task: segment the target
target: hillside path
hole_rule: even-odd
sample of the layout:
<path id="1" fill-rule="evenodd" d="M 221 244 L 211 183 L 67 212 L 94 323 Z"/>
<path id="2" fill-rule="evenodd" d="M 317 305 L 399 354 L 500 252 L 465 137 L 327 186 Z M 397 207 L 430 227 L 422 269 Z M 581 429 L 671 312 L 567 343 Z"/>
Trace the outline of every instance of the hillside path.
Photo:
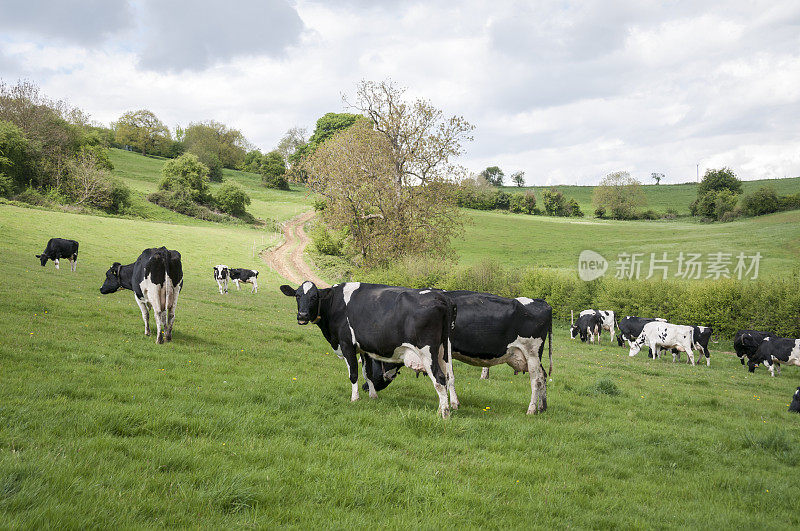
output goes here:
<path id="1" fill-rule="evenodd" d="M 320 288 L 330 287 L 330 285 L 316 275 L 309 265 L 303 260 L 303 254 L 310 240 L 303 228 L 304 224 L 314 217 L 315 211 L 308 211 L 290 220 L 283 225 L 284 242 L 276 248 L 263 252 L 261 256 L 278 274 L 297 285 L 307 280 L 314 282 Z"/>

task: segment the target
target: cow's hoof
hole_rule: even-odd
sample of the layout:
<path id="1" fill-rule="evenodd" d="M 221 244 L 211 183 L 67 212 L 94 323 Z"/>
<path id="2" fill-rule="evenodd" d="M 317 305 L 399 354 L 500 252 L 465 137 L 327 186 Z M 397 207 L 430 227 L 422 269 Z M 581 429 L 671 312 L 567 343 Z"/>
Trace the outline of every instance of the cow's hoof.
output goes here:
<path id="1" fill-rule="evenodd" d="M 457 401 L 451 401 L 450 404 L 450 409 L 453 411 L 458 410 L 460 403 Z"/>
<path id="2" fill-rule="evenodd" d="M 151 334 L 152 333 L 148 330 L 146 330 L 144 334 L 144 335 L 149 337 Z"/>
<path id="3" fill-rule="evenodd" d="M 440 412 L 443 420 L 444 418 L 445 420 L 449 418 L 451 412 L 449 408 L 442 408 Z"/>
<path id="4" fill-rule="evenodd" d="M 156 343 L 159 344 L 163 344 L 164 342 L 164 338 L 163 334 L 159 334 L 156 339 Z"/>
<path id="5" fill-rule="evenodd" d="M 170 334 L 166 334 L 165 337 L 165 339 L 167 342 L 171 342 L 172 340 L 172 335 Z"/>

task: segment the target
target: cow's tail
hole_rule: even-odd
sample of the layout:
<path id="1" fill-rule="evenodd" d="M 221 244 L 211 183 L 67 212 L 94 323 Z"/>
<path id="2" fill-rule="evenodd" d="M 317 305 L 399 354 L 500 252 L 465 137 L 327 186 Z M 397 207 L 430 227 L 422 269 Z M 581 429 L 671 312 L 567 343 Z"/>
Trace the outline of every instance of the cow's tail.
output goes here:
<path id="1" fill-rule="evenodd" d="M 552 335 L 553 337 L 552 328 L 552 314 L 549 322 L 548 339 L 549 368 L 548 376 L 552 376 L 553 369 L 552 354 Z"/>
<path id="2" fill-rule="evenodd" d="M 157 249 L 153 257 L 162 262 L 165 277 L 164 280 L 163 289 L 159 290 L 159 294 L 160 304 L 163 312 L 167 309 L 167 302 L 172 299 L 172 292 L 175 290 L 169 275 L 169 252 L 165 246 Z"/>
<path id="3" fill-rule="evenodd" d="M 442 337 L 443 345 L 445 348 L 445 361 L 451 363 L 452 363 L 452 347 L 450 338 L 455 327 L 455 323 L 457 314 L 457 305 L 447 297 L 446 298 L 448 303 L 447 306 L 446 318 L 443 324 L 443 330 Z"/>

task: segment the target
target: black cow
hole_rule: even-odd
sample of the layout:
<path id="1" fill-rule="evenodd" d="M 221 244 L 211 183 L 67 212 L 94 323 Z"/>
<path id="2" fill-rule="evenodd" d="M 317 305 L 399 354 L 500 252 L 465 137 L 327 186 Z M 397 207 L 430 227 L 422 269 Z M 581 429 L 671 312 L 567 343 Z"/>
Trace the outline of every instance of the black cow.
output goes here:
<path id="1" fill-rule="evenodd" d="M 228 294 L 228 280 L 230 275 L 228 266 L 220 264 L 221 265 L 214 266 L 213 269 L 214 278 L 218 285 L 220 294 Z"/>
<path id="2" fill-rule="evenodd" d="M 455 303 L 457 310 L 455 326 L 450 336 L 453 358 L 468 364 L 485 368 L 506 363 L 516 371 L 530 372 L 532 394 L 527 414 L 533 414 L 546 410 L 546 373 L 542 365 L 542 358 L 545 340 L 549 338 L 549 372 L 552 373 L 552 307 L 541 299 L 531 299 L 524 297 L 509 299 L 490 294 L 467 291 L 448 291 L 442 293 Z M 379 382 L 376 388 L 383 389 L 395 377 L 400 366 L 387 364 L 383 366 L 373 365 L 373 382 Z"/>
<path id="3" fill-rule="evenodd" d="M 48 242 L 46 248 L 43 253 L 35 255 L 39 259 L 43 268 L 49 259 L 53 261 L 56 269 L 59 269 L 59 259 L 66 258 L 70 261 L 71 271 L 75 271 L 77 266 L 78 242 L 73 240 L 58 238 L 51 238 Z"/>
<path id="4" fill-rule="evenodd" d="M 745 363 L 745 357 L 750 358 L 754 355 L 762 342 L 768 337 L 778 339 L 775 335 L 765 332 L 753 330 L 740 330 L 736 332 L 733 343 L 735 351 L 743 366 Z M 753 372 L 754 368 L 749 372 Z"/>
<path id="5" fill-rule="evenodd" d="M 239 268 L 231 268 L 229 271 L 230 278 L 235 284 L 238 290 L 240 290 L 239 282 L 252 284 L 252 288 L 251 293 L 258 293 L 258 286 L 257 279 L 259 272 L 255 270 Z"/>
<path id="6" fill-rule="evenodd" d="M 796 412 L 800 413 L 800 387 L 798 387 L 793 396 L 793 398 L 788 410 L 788 411 L 792 412 Z"/>
<path id="7" fill-rule="evenodd" d="M 454 388 L 449 338 L 456 312 L 455 305 L 442 294 L 430 291 L 355 282 L 338 284 L 330 288 L 320 289 L 312 282 L 306 281 L 298 289 L 284 284 L 279 288 L 287 296 L 297 298 L 297 324 L 317 324 L 329 344 L 347 363 L 352 386 L 351 401 L 359 400 L 357 354 L 361 355 L 365 377 L 371 399 L 378 396 L 372 379 L 374 359 L 381 362 L 402 363 L 416 370 L 424 370 L 430 377 L 439 398 L 439 411 L 443 418 L 448 418 L 451 407 L 457 410 L 458 404 Z M 448 389 L 451 393 L 448 406 Z"/>
<path id="8" fill-rule="evenodd" d="M 775 377 L 775 365 L 777 365 L 777 371 L 780 375 L 780 364 L 783 363 L 800 366 L 800 339 L 768 337 L 761 342 L 754 355 L 749 358 L 748 365 L 750 372 L 754 372 L 755 367 L 762 363 L 769 368 L 771 375 Z"/>
<path id="9" fill-rule="evenodd" d="M 627 316 L 621 320 L 618 325 L 620 332 L 617 337 L 618 346 L 622 347 L 624 340 L 628 342 L 629 346 L 640 336 L 645 325 L 650 322 L 657 321 L 665 322 L 665 319 L 657 318 L 642 318 L 634 316 Z"/>
<path id="10" fill-rule="evenodd" d="M 586 342 L 588 338 L 593 343 L 596 335 L 599 343 L 601 330 L 603 325 L 603 319 L 599 312 L 593 312 L 589 313 L 582 313 L 575 322 L 571 324 L 570 333 L 571 340 L 579 336 L 582 342 Z"/>
<path id="11" fill-rule="evenodd" d="M 177 302 L 183 283 L 181 256 L 179 252 L 162 247 L 145 249 L 134 263 L 125 265 L 115 262 L 107 272 L 105 281 L 99 291 L 103 294 L 115 293 L 120 288 L 129 289 L 134 292 L 136 301 L 141 311 L 145 326 L 145 335 L 150 335 L 149 316 L 149 307 L 153 308 L 157 329 L 156 343 L 160 344 L 171 340 Z"/>

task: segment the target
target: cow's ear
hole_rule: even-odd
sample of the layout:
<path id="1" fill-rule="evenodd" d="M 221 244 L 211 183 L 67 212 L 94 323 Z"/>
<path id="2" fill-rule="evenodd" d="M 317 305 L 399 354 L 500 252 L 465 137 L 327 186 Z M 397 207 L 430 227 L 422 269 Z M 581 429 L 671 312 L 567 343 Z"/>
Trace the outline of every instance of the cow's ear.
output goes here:
<path id="1" fill-rule="evenodd" d="M 121 263 L 117 262 L 112 263 L 112 267 L 114 274 L 118 276 L 121 267 Z"/>
<path id="2" fill-rule="evenodd" d="M 42 255 L 38 254 L 34 256 L 37 258 L 41 258 L 41 256 Z"/>
<path id="3" fill-rule="evenodd" d="M 296 289 L 288 285 L 281 285 L 280 288 L 281 292 L 285 295 L 290 297 L 294 297 L 296 295 L 297 291 Z"/>

